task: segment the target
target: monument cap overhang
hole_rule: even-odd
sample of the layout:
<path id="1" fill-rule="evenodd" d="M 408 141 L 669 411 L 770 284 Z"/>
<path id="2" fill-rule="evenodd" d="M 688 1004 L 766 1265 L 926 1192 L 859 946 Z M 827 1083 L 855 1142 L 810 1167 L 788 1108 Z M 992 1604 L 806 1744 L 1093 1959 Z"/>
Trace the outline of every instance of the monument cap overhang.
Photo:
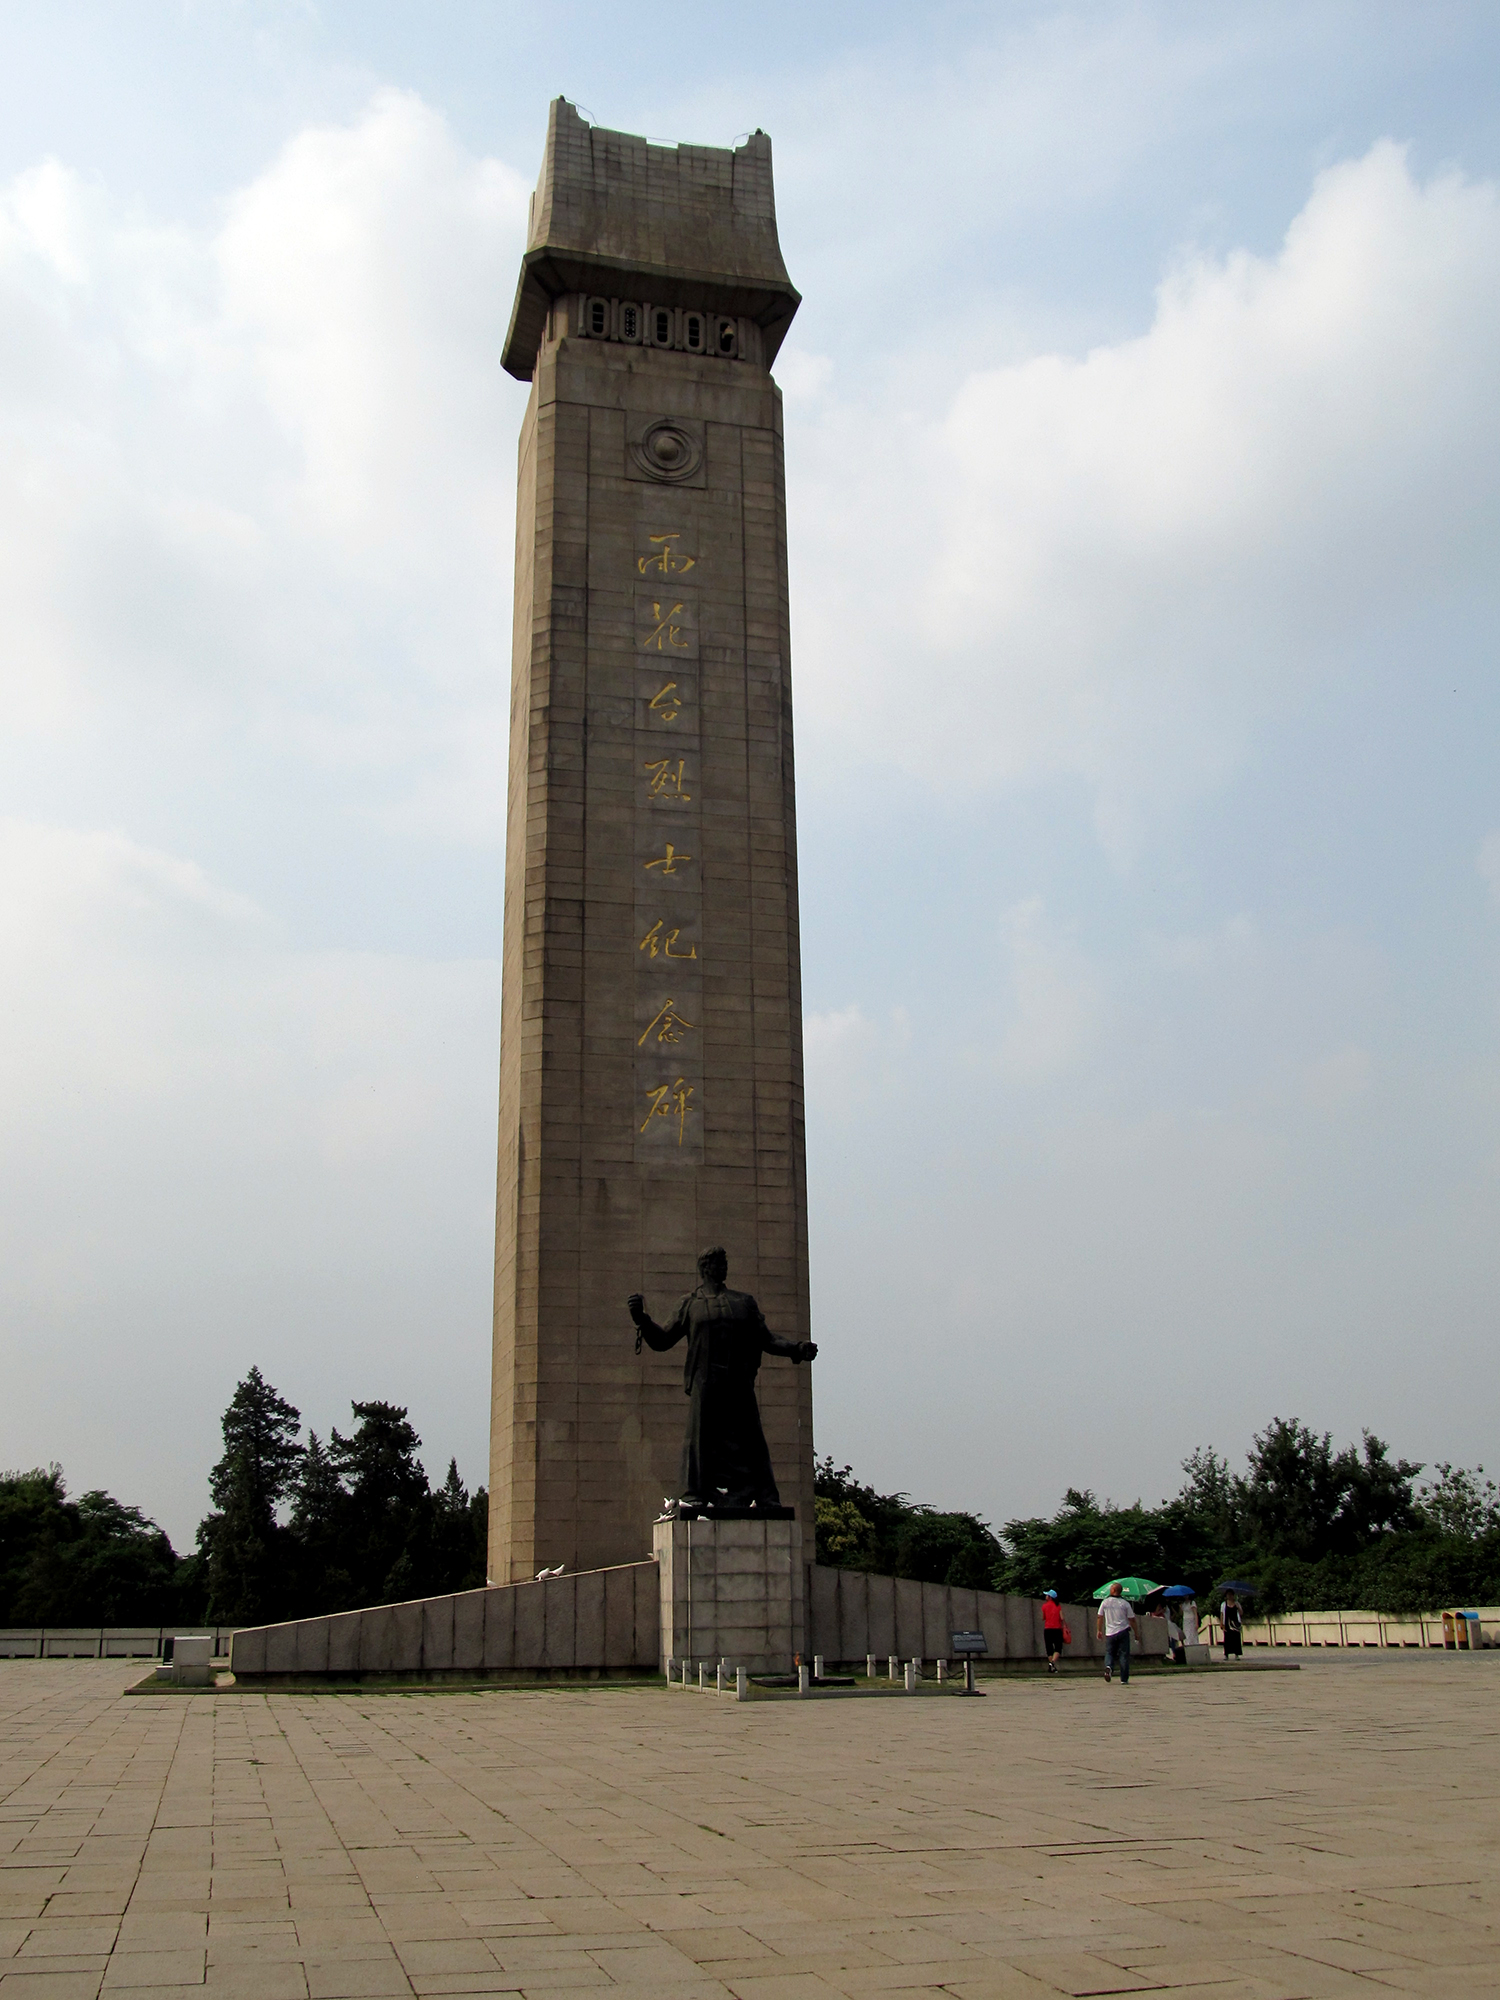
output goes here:
<path id="1" fill-rule="evenodd" d="M 776 225 L 770 139 L 759 130 L 734 149 L 664 145 L 591 125 L 566 98 L 552 101 L 542 174 L 531 202 L 528 241 L 501 363 L 509 374 L 531 380 L 552 300 L 568 292 L 640 296 L 646 303 L 714 310 L 751 319 L 763 330 L 766 364 L 772 363 L 800 301 L 781 257 Z"/>

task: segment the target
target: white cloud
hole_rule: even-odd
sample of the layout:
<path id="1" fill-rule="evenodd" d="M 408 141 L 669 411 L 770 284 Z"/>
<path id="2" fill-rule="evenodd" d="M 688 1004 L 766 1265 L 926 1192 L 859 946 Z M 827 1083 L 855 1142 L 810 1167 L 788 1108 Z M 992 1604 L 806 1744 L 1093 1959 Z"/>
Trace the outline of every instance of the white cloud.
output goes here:
<path id="1" fill-rule="evenodd" d="M 871 1019 L 857 1003 L 838 1009 L 808 1013 L 804 1018 L 804 1063 L 808 1095 L 818 1097 L 822 1113 L 836 1122 L 889 1087 L 911 1044 L 911 1026 L 904 1008 L 893 1009 L 884 1020 Z"/>
<path id="2" fill-rule="evenodd" d="M 1488 332 L 1500 316 L 1500 206 L 1494 188 L 1449 175 L 1418 185 L 1399 147 L 1387 144 L 1321 175 L 1277 256 L 1186 257 L 1162 287 L 1149 331 L 1078 358 L 1052 353 L 967 376 L 940 420 L 831 405 L 800 449 L 799 686 L 803 727 L 824 753 L 899 765 L 942 793 L 1070 773 L 1093 785 L 1103 837 L 1127 852 L 1147 816 L 1220 779 L 1242 755 L 1257 721 L 1295 705 L 1410 604 L 1493 587 L 1500 466 L 1500 354 Z"/>
<path id="3" fill-rule="evenodd" d="M 1 1302 L 7 1335 L 0 1461 L 47 1453 L 190 1526 L 227 1389 L 253 1359 L 324 1428 L 351 1392 L 410 1398 L 437 1457 L 483 1466 L 498 974 L 490 962 L 300 947 L 273 896 L 236 895 L 297 771 L 324 777 L 333 817 L 494 845 L 503 811 L 513 444 L 522 393 L 497 370 L 526 208 L 521 178 L 464 152 L 418 99 L 387 93 L 350 125 L 303 132 L 203 230 L 144 221 L 55 163 L 0 188 L 0 710 L 9 739 L 67 766 L 140 760 L 140 796 L 184 833 L 100 808 L 138 836 L 46 824 L 49 805 L 0 825 Z M 1500 233 L 1493 191 L 1450 176 L 1419 185 L 1391 146 L 1323 175 L 1276 256 L 1184 257 L 1138 339 L 1017 360 L 1023 314 L 998 327 L 986 367 L 849 405 L 852 351 L 787 358 L 799 741 L 804 776 L 846 756 L 887 831 L 914 793 L 880 781 L 895 766 L 949 801 L 980 788 L 1080 779 L 1113 852 L 1242 760 L 1259 724 L 1301 702 L 1413 603 L 1492 589 Z M 1214 880 L 1132 938 L 1132 912 L 1070 894 L 1066 866 L 1004 920 L 1000 1005 L 984 949 L 933 988 L 928 966 L 882 964 L 875 982 L 911 1010 L 854 1002 L 806 1020 L 809 1121 L 830 1369 L 885 1395 L 903 1454 L 920 1404 L 933 1410 L 930 1463 L 955 1464 L 953 1411 L 969 1425 L 962 1478 L 1052 1479 L 1057 1367 L 1087 1385 L 1077 1476 L 1106 1429 L 1133 1455 L 1165 1380 L 1174 1424 L 1232 1390 L 1259 1421 L 1273 1382 L 1346 1379 L 1379 1320 L 1387 1400 L 1401 1397 L 1430 1272 L 1445 1273 L 1444 1313 L 1483 1349 L 1492 1191 L 1435 1192 L 1424 1162 L 1453 1153 L 1424 1076 L 1405 1112 L 1385 1105 L 1422 1056 L 1389 1059 L 1365 942 L 1290 935 L 1251 884 Z M 348 856 L 296 913 L 315 939 L 344 925 Z M 1386 1212 L 1448 1200 L 1480 1249 L 1448 1254 L 1458 1226 L 1417 1217 L 1403 1249 Z M 203 841 L 221 762 L 247 773 L 237 826 Z M 914 1394 L 913 1330 L 938 1324 L 924 1391 Z M 1379 1097 L 1391 1143 L 1368 1146 L 1357 1108 Z M 964 849 L 965 891 L 983 890 L 995 857 Z M 286 849 L 310 837 L 304 801 L 287 811 Z M 861 993 L 858 949 L 833 990 Z M 1494 835 L 1478 865 L 1500 899 Z"/>
<path id="4" fill-rule="evenodd" d="M 302 132 L 206 233 L 147 226 L 118 212 L 100 192 L 54 162 L 18 177 L 0 200 L 0 584 L 8 609 L 0 701 L 11 729 L 55 730 L 84 717 L 158 710 L 176 726 L 186 715 L 335 772 L 395 774 L 380 807 L 466 837 L 494 838 L 503 816 L 503 763 L 516 391 L 496 366 L 526 209 L 526 184 L 502 163 L 465 156 L 438 115 L 412 96 L 386 91 L 353 126 Z"/>
<path id="5" fill-rule="evenodd" d="M 122 1479 L 181 1533 L 195 1520 L 212 1429 L 205 1416 L 253 1361 L 326 1424 L 369 1381 L 442 1414 L 437 1449 L 459 1449 L 471 1476 L 483 1476 L 484 1422 L 466 1415 L 483 1402 L 492 1215 L 498 965 L 292 948 L 266 915 L 183 859 L 147 849 L 121 836 L 0 821 L 0 1128 L 0 1294 L 7 1386 L 0 1422 L 0 1463 L 59 1452 L 92 1482 Z"/>

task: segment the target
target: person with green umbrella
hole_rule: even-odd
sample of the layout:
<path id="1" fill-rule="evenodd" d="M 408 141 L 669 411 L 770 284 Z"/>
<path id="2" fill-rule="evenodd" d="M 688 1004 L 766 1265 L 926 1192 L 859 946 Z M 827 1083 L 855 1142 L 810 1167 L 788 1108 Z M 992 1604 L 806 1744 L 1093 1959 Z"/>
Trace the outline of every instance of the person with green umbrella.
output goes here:
<path id="1" fill-rule="evenodd" d="M 1122 1685 L 1128 1685 L 1132 1631 L 1140 1631 L 1133 1604 L 1123 1594 L 1123 1585 L 1117 1580 L 1109 1586 L 1108 1594 L 1101 1601 L 1096 1620 L 1096 1632 L 1105 1642 L 1104 1679 L 1108 1684 L 1117 1665 Z"/>

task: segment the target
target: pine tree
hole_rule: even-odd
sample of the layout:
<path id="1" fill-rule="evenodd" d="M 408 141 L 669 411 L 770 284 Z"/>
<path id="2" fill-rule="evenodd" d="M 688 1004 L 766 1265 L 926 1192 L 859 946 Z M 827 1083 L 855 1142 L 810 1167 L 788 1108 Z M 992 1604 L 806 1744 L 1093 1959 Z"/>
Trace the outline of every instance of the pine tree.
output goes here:
<path id="1" fill-rule="evenodd" d="M 297 1439 L 301 1415 L 252 1367 L 236 1389 L 221 1423 L 225 1451 L 209 1475 L 210 1494 L 215 1510 L 198 1528 L 198 1545 L 207 1581 L 207 1617 L 215 1622 L 247 1624 L 272 1620 L 291 1610 L 291 1579 L 287 1560 L 287 1531 L 276 1521 L 276 1510 L 289 1495 L 303 1454 Z"/>
<path id="2" fill-rule="evenodd" d="M 345 1514 L 349 1530 L 342 1544 L 361 1604 L 401 1601 L 421 1593 L 429 1564 L 433 1505 L 426 1473 L 416 1455 L 422 1442 L 409 1421 L 406 1408 L 379 1401 L 352 1403 L 356 1426 L 350 1438 L 333 1430 L 329 1454 L 349 1492 Z"/>
<path id="3" fill-rule="evenodd" d="M 289 1492 L 303 1451 L 298 1441 L 301 1414 L 264 1380 L 258 1367 L 253 1366 L 236 1389 L 222 1420 L 224 1455 L 210 1473 L 210 1493 L 215 1508 L 226 1510 L 233 1490 L 239 1485 L 259 1520 L 269 1522 Z M 237 1471 L 237 1461 L 243 1461 L 244 1472 Z"/>
<path id="4" fill-rule="evenodd" d="M 249 1459 L 244 1452 L 236 1452 L 215 1484 L 222 1497 L 221 1511 L 212 1514 L 199 1526 L 198 1541 L 207 1583 L 207 1617 L 210 1622 L 245 1625 L 268 1622 L 287 1609 L 270 1574 L 269 1543 L 275 1531 L 274 1520 L 267 1522 L 258 1506 Z"/>
<path id="5" fill-rule="evenodd" d="M 295 1553 L 299 1615 L 310 1616 L 352 1608 L 360 1601 L 343 1547 L 347 1527 L 348 1495 L 331 1456 L 315 1431 L 311 1433 L 294 1481 L 290 1527 Z"/>
<path id="6" fill-rule="evenodd" d="M 471 1497 L 462 1481 L 453 1458 L 443 1485 L 432 1494 L 431 1564 L 426 1588 L 435 1593 L 481 1588 L 486 1580 L 488 1510 L 487 1493 L 482 1487 Z"/>

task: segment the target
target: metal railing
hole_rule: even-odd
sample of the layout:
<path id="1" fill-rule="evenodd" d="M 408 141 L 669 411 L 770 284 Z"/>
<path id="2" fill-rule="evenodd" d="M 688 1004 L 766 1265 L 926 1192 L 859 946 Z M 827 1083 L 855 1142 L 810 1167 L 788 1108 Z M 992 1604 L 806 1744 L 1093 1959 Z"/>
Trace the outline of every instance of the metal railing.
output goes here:
<path id="1" fill-rule="evenodd" d="M 152 1628 L 0 1628 L 0 1659 L 57 1658 L 128 1659 L 161 1659 L 164 1640 L 188 1632 L 211 1635 L 215 1641 L 215 1656 L 228 1655 L 230 1635 L 237 1628 L 186 1623 Z"/>
<path id="2" fill-rule="evenodd" d="M 1243 1622 L 1242 1641 L 1245 1648 L 1276 1649 L 1296 1648 L 1449 1649 L 1454 1644 L 1441 1612 L 1398 1616 L 1355 1610 L 1294 1614 Z M 1500 1645 L 1500 1607 L 1478 1611 L 1485 1647 Z M 1211 1615 L 1200 1624 L 1200 1637 L 1215 1648 L 1222 1647 L 1223 1635 L 1219 1617 Z"/>

